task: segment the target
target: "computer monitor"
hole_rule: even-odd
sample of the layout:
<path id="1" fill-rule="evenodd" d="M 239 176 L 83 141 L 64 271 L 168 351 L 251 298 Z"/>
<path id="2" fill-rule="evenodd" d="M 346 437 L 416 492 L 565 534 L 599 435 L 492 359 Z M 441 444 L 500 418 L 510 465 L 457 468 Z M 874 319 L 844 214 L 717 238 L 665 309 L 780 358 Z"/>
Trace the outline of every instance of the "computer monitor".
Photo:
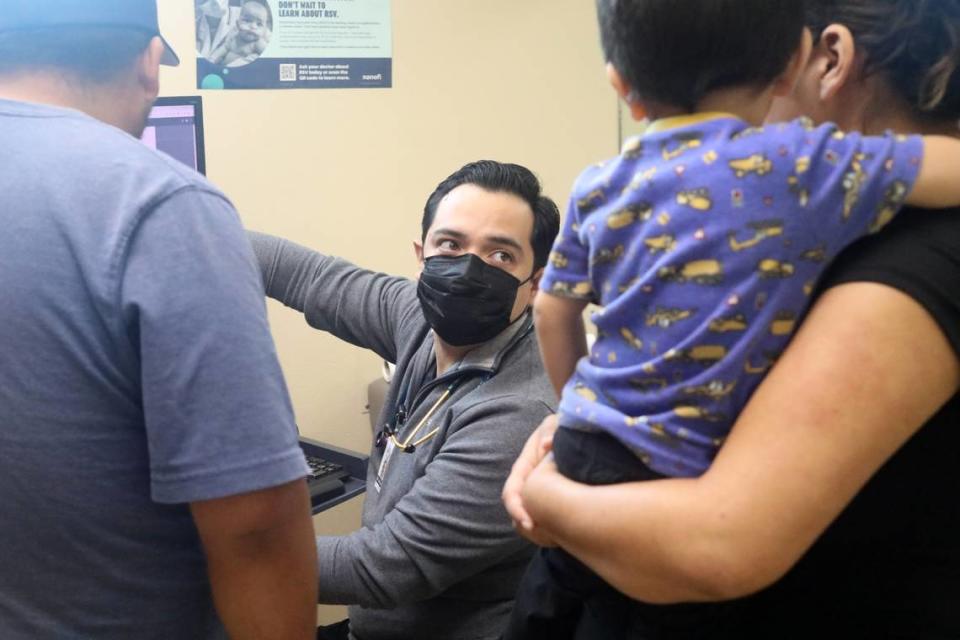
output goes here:
<path id="1" fill-rule="evenodd" d="M 205 175 L 205 164 L 202 99 L 199 95 L 184 97 L 162 97 L 157 99 L 149 114 L 146 127 L 141 138 L 144 143 L 153 148 L 164 152 Z"/>

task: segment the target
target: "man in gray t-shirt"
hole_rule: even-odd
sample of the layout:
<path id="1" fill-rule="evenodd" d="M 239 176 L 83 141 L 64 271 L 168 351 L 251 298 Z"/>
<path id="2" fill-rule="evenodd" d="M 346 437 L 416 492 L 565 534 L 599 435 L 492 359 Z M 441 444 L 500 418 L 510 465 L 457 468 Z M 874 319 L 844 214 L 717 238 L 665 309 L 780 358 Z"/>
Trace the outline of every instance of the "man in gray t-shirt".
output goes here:
<path id="1" fill-rule="evenodd" d="M 156 33 L 156 0 L 5 0 L 0 23 L 0 384 L 0 635 L 5 639 L 68 638 L 311 638 L 315 632 L 317 572 L 303 461 L 286 389 L 267 326 L 261 278 L 235 210 L 222 193 L 193 171 L 143 146 L 135 137 L 156 94 L 160 60 L 177 61 Z"/>

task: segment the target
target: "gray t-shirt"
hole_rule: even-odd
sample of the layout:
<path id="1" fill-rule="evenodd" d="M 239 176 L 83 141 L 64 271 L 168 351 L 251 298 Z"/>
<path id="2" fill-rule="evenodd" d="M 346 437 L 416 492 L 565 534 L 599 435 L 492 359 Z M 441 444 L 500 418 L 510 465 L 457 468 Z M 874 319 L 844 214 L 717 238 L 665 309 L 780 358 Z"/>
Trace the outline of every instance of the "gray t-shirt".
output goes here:
<path id="1" fill-rule="evenodd" d="M 120 131 L 71 110 L 0 100 L 0 435 L 0 634 L 4 639 L 69 638 L 214 638 L 224 634 L 212 605 L 203 552 L 186 503 L 247 492 L 286 483 L 306 474 L 288 396 L 267 325 L 261 278 L 237 215 L 229 201 L 202 177 Z"/>

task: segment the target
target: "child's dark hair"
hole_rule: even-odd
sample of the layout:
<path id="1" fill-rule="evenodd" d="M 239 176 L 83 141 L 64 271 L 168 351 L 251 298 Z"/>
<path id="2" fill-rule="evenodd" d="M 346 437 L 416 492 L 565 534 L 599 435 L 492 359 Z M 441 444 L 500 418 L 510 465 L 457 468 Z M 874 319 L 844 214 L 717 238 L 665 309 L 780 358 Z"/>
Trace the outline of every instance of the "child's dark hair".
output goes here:
<path id="1" fill-rule="evenodd" d="M 693 111 L 706 94 L 717 89 L 739 86 L 763 86 L 772 82 L 784 72 L 801 42 L 804 24 L 803 3 L 799 0 L 596 0 L 603 48 L 606 57 L 640 99 Z"/>
<path id="2" fill-rule="evenodd" d="M 891 89 L 903 97 L 918 117 L 936 120 L 960 118 L 960 0 L 806 0 L 809 26 L 817 40 L 825 28 L 834 22 L 844 25 L 852 32 L 858 49 L 865 53 L 865 74 L 878 73 L 885 75 Z"/>

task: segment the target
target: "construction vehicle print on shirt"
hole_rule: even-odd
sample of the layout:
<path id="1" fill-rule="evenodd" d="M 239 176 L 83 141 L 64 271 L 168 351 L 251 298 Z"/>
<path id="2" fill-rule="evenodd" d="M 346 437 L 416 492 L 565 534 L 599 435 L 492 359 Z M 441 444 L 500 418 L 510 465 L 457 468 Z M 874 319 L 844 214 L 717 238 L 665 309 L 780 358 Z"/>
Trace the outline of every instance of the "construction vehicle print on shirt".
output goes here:
<path id="1" fill-rule="evenodd" d="M 730 140 L 737 140 L 756 135 L 761 134 L 765 131 L 763 127 L 748 127 L 739 132 L 732 135 Z"/>
<path id="2" fill-rule="evenodd" d="M 887 188 L 884 198 L 876 215 L 869 228 L 869 233 L 874 233 L 880 230 L 888 224 L 894 217 L 903 203 L 907 193 L 907 184 L 901 181 L 896 181 Z"/>
<path id="3" fill-rule="evenodd" d="M 751 173 L 761 177 L 771 172 L 773 167 L 771 160 L 762 154 L 754 154 L 745 158 L 733 160 L 728 163 L 730 168 L 734 171 L 734 175 L 738 178 L 744 178 Z"/>
<path id="4" fill-rule="evenodd" d="M 658 307 L 655 311 L 647 314 L 646 319 L 646 326 L 651 327 L 655 326 L 664 329 L 670 328 L 677 323 L 692 317 L 697 309 L 683 309 Z"/>
<path id="5" fill-rule="evenodd" d="M 667 253 L 673 251 L 676 246 L 676 239 L 674 235 L 670 234 L 662 234 L 662 235 L 644 239 L 644 243 L 652 254 L 663 253 Z"/>
<path id="6" fill-rule="evenodd" d="M 721 284 L 723 280 L 723 271 L 722 264 L 716 260 L 697 260 L 678 266 L 672 266 L 662 267 L 658 272 L 657 276 L 660 280 L 682 284 L 690 283 L 707 286 L 715 286 Z"/>
<path id="7" fill-rule="evenodd" d="M 641 281 L 639 276 L 631 279 L 618 287 L 618 291 L 622 294 L 631 289 Z"/>
<path id="8" fill-rule="evenodd" d="M 683 388 L 683 394 L 690 396 L 703 397 L 715 400 L 720 400 L 730 395 L 736 386 L 736 381 L 728 383 L 718 380 L 714 380 L 707 384 L 703 385 L 687 387 Z"/>
<path id="9" fill-rule="evenodd" d="M 795 313 L 788 311 L 782 311 L 777 314 L 775 318 L 771 323 L 769 329 L 770 334 L 776 336 L 786 336 L 792 334 L 797 324 L 797 317 Z"/>
<path id="10" fill-rule="evenodd" d="M 601 206 L 606 200 L 606 193 L 601 189 L 595 189 L 577 201 L 577 206 L 579 211 L 582 215 L 586 215 Z"/>
<path id="11" fill-rule="evenodd" d="M 687 190 L 679 192 L 676 197 L 676 201 L 678 204 L 692 208 L 698 211 L 709 211 L 712 207 L 712 202 L 708 188 L 704 187 L 702 188 Z"/>
<path id="12" fill-rule="evenodd" d="M 690 405 L 688 406 L 678 406 L 674 408 L 674 413 L 677 417 L 690 420 L 700 420 L 710 422 L 724 422 L 728 418 L 723 414 L 718 412 L 714 412 L 699 406 Z"/>
<path id="13" fill-rule="evenodd" d="M 594 266 L 610 264 L 614 263 L 622 259 L 625 252 L 625 248 L 623 243 L 612 248 L 600 248 L 594 256 L 591 264 Z"/>
<path id="14" fill-rule="evenodd" d="M 702 135 L 698 133 L 687 133 L 675 136 L 661 143 L 661 153 L 664 161 L 669 161 L 679 157 L 690 150 L 698 148 L 702 145 Z"/>
<path id="15" fill-rule="evenodd" d="M 582 383 L 581 382 L 577 382 L 574 387 L 574 393 L 583 398 L 591 402 L 596 402 L 598 398 L 597 394 L 591 389 Z"/>
<path id="16" fill-rule="evenodd" d="M 728 237 L 730 248 L 735 252 L 741 251 L 755 247 L 765 239 L 782 236 L 784 232 L 784 223 L 780 220 L 766 220 L 749 223 L 747 226 L 753 230 L 753 236 L 743 241 L 738 241 L 736 232 L 731 232 Z"/>
<path id="17" fill-rule="evenodd" d="M 557 294 L 563 296 L 570 296 L 578 298 L 589 298 L 593 291 L 590 281 L 574 282 L 569 282 L 555 281 L 550 289 L 551 293 Z"/>
<path id="18" fill-rule="evenodd" d="M 647 184 L 651 183 L 657 172 L 657 167 L 655 166 L 644 170 L 635 174 L 628 185 L 623 189 L 622 194 L 626 194 L 639 189 Z"/>
<path id="19" fill-rule="evenodd" d="M 764 374 L 773 367 L 778 357 L 777 353 L 768 351 L 764 351 L 763 353 L 746 361 L 744 368 L 745 373 L 753 375 L 760 375 Z"/>
<path id="20" fill-rule="evenodd" d="M 825 262 L 827 258 L 827 249 L 825 244 L 819 244 L 817 246 L 807 250 L 800 254 L 800 259 L 803 260 L 819 264 Z"/>
<path id="21" fill-rule="evenodd" d="M 678 362 L 703 365 L 712 365 L 721 361 L 727 354 L 727 348 L 721 345 L 702 345 L 687 349 L 672 349 L 664 354 L 664 360 L 668 362 Z"/>
<path id="22" fill-rule="evenodd" d="M 647 221 L 652 217 L 653 209 L 649 203 L 639 203 L 617 211 L 607 216 L 606 221 L 607 227 L 614 230 L 624 228 L 633 224 L 639 221 Z"/>
<path id="23" fill-rule="evenodd" d="M 709 325 L 709 331 L 716 333 L 743 332 L 747 329 L 747 322 L 746 317 L 742 314 L 733 315 L 717 318 L 711 321 Z"/>
<path id="24" fill-rule="evenodd" d="M 621 151 L 622 157 L 629 160 L 633 160 L 637 159 L 643 155 L 643 145 L 642 140 L 639 136 L 630 139 L 625 142 Z"/>
<path id="25" fill-rule="evenodd" d="M 625 327 L 620 330 L 621 337 L 635 350 L 642 350 L 643 346 L 643 342 L 628 328 Z"/>
<path id="26" fill-rule="evenodd" d="M 765 279 L 784 278 L 792 277 L 795 271 L 794 266 L 789 263 L 783 262 L 773 259 L 765 259 L 758 262 L 757 270 L 760 276 Z"/>
<path id="27" fill-rule="evenodd" d="M 664 424 L 660 423 L 646 423 L 645 425 L 650 435 L 662 443 L 669 446 L 679 446 L 680 442 L 674 435 L 668 432 Z"/>
<path id="28" fill-rule="evenodd" d="M 858 153 L 851 162 L 850 169 L 843 179 L 844 199 L 842 216 L 844 220 L 849 219 L 852 214 L 854 208 L 859 201 L 861 192 L 866 181 L 867 176 L 862 166 L 862 162 L 867 158 L 866 154 Z"/>
<path id="29" fill-rule="evenodd" d="M 669 385 L 665 378 L 652 378 L 633 378 L 628 380 L 628 383 L 631 388 L 642 393 L 649 393 L 663 390 Z"/>
<path id="30" fill-rule="evenodd" d="M 549 261 L 552 266 L 558 269 L 563 269 L 567 267 L 569 263 L 568 259 L 565 255 L 558 251 L 552 251 L 549 257 Z"/>
<path id="31" fill-rule="evenodd" d="M 801 185 L 799 181 L 799 177 L 791 174 L 788 178 L 788 186 L 789 190 L 798 200 L 800 207 L 807 207 L 810 197 L 809 190 Z"/>

